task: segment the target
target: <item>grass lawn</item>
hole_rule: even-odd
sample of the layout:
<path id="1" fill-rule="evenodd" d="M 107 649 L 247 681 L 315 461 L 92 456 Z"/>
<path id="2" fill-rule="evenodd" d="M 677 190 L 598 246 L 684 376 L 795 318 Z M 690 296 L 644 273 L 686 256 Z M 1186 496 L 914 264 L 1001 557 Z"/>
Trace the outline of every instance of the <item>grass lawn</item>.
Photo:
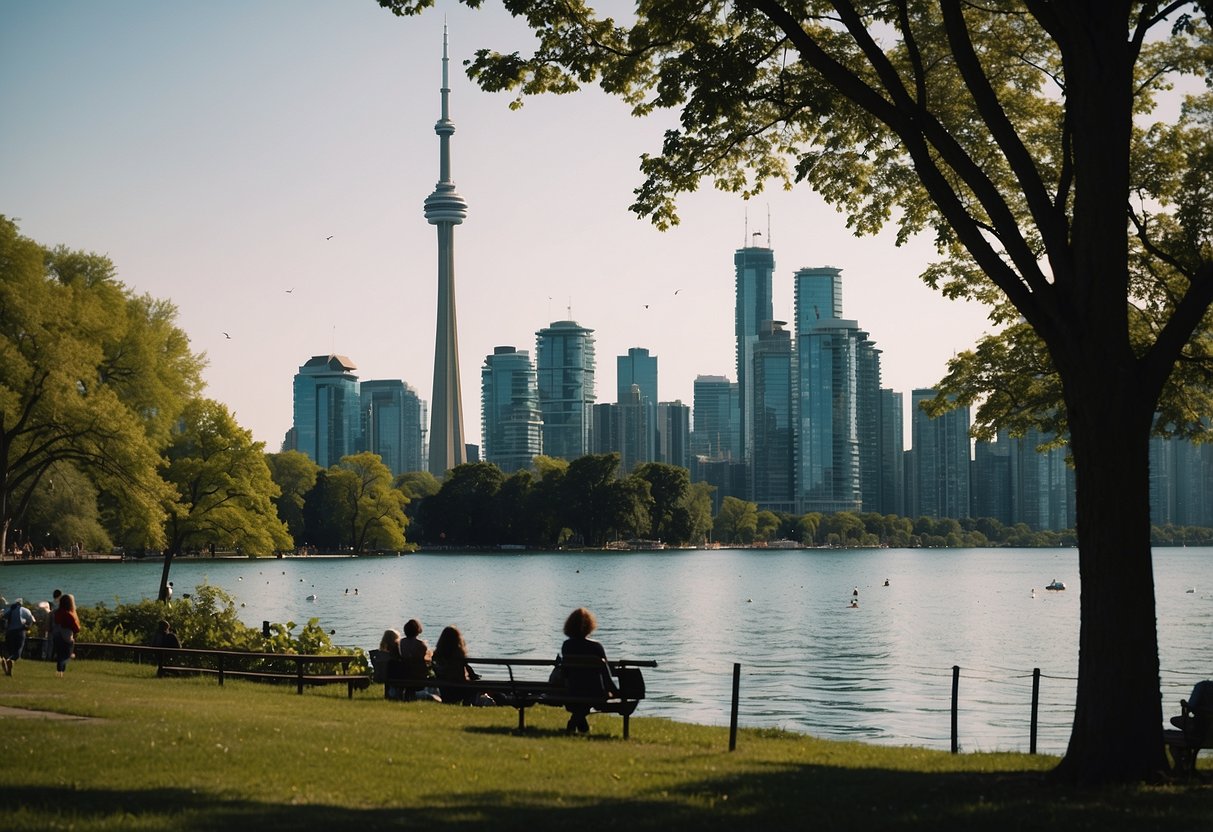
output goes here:
<path id="1" fill-rule="evenodd" d="M 1057 760 L 1020 754 L 962 754 L 828 741 L 771 730 L 742 730 L 736 752 L 727 752 L 727 728 L 688 725 L 655 718 L 633 718 L 630 741 L 623 741 L 618 716 L 591 715 L 591 736 L 565 736 L 563 710 L 537 706 L 528 711 L 526 734 L 517 735 L 515 710 L 387 702 L 376 685 L 348 702 L 344 688 L 310 689 L 301 697 L 291 688 L 232 681 L 220 688 L 213 679 L 157 678 L 148 666 L 77 660 L 60 680 L 50 663 L 20 661 L 11 678 L 0 677 L 0 719 L 5 741 L 0 760 L 0 799 L 3 830 L 255 830 L 291 832 L 304 829 L 589 830 L 899 829 L 904 830 L 1207 830 L 1213 827 L 1213 790 L 1207 761 L 1197 781 L 1168 785 L 1079 790 L 1056 787 L 1042 777 Z"/>

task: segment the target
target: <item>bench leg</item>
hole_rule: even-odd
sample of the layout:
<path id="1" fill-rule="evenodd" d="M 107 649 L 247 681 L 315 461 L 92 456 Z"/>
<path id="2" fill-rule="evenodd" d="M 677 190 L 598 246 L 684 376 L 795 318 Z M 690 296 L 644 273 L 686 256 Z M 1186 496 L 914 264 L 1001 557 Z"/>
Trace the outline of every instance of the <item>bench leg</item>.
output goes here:
<path id="1" fill-rule="evenodd" d="M 623 737 L 625 740 L 629 738 L 630 716 L 629 714 L 623 714 Z"/>
<path id="2" fill-rule="evenodd" d="M 519 718 L 518 725 L 518 729 L 520 732 L 525 730 L 525 711 L 526 711 L 525 707 L 517 707 Z"/>

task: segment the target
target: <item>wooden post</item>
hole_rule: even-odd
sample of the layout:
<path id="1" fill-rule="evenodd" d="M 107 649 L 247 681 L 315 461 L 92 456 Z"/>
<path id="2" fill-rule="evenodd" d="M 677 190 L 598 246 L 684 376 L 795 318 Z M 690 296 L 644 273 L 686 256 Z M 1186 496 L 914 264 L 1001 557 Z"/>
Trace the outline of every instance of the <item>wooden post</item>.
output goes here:
<path id="1" fill-rule="evenodd" d="M 736 742 L 738 722 L 739 698 L 740 671 L 741 667 L 740 663 L 734 663 L 733 668 L 731 712 L 729 746 L 729 751 L 734 751 L 736 747 Z"/>
<path id="2" fill-rule="evenodd" d="M 1040 668 L 1033 668 L 1033 676 L 1031 710 L 1030 737 L 1030 749 L 1029 754 L 1037 754 L 1038 716 L 1039 690 L 1040 680 Z"/>
<path id="3" fill-rule="evenodd" d="M 954 665 L 952 669 L 952 689 L 951 712 L 951 753 L 957 754 L 959 749 L 958 738 L 958 693 L 960 666 Z"/>

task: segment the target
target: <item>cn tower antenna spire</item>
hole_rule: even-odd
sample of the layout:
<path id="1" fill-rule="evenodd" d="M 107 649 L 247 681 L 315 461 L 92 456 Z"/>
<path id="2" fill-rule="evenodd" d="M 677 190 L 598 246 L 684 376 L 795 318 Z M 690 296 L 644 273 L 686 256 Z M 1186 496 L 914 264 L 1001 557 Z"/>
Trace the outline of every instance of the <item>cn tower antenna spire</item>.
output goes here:
<path id="1" fill-rule="evenodd" d="M 451 176 L 451 158 L 450 143 L 455 127 L 449 116 L 448 32 L 444 22 L 442 60 L 441 115 L 434 129 L 440 140 L 440 176 L 434 191 L 424 202 L 424 211 L 427 221 L 436 227 L 438 242 L 438 301 L 429 447 L 429 471 L 441 478 L 449 469 L 466 461 L 458 356 L 454 277 L 454 226 L 462 223 L 467 215 L 467 203 L 457 192 Z"/>

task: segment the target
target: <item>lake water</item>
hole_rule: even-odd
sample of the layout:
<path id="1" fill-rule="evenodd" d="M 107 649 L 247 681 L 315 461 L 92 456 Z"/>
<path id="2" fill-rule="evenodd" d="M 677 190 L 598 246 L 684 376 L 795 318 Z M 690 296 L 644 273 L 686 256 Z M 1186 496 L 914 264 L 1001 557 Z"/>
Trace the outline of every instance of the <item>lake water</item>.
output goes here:
<path id="1" fill-rule="evenodd" d="M 823 737 L 944 748 L 950 745 L 951 667 L 960 665 L 959 734 L 962 750 L 1028 749 L 1032 668 L 1042 670 L 1038 750 L 1061 754 L 1068 738 L 1074 697 L 1080 590 L 1075 549 L 729 550 L 622 553 L 418 554 L 395 558 L 341 558 L 176 560 L 171 576 L 179 595 L 207 581 L 234 595 L 246 623 L 318 620 L 338 644 L 374 648 L 384 628 L 400 629 L 406 618 L 418 617 L 432 646 L 444 624 L 459 625 L 473 655 L 551 658 L 560 650 L 562 621 L 575 606 L 589 606 L 599 618 L 598 636 L 612 658 L 656 659 L 660 667 L 645 672 L 649 696 L 639 713 L 714 725 L 728 725 L 733 663 L 741 663 L 741 725 L 779 727 Z M 1213 676 L 1213 548 L 1157 549 L 1155 564 L 1164 711 L 1171 713 L 1197 680 Z M 22 564 L 0 567 L 0 595 L 32 601 L 47 598 L 55 587 L 74 593 L 81 606 L 154 597 L 161 573 L 159 561 L 91 564 Z M 1053 593 L 1043 588 L 1055 577 L 1069 589 Z M 857 587 L 859 609 L 848 606 Z"/>

